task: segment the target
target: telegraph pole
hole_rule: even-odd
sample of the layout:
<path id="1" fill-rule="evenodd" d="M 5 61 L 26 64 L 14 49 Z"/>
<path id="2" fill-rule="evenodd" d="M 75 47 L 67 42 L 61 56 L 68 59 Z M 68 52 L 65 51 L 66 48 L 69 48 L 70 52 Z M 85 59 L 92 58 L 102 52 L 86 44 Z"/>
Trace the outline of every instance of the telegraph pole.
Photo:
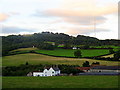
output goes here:
<path id="1" fill-rule="evenodd" d="M 94 14 L 94 37 L 96 37 L 96 18 Z"/>

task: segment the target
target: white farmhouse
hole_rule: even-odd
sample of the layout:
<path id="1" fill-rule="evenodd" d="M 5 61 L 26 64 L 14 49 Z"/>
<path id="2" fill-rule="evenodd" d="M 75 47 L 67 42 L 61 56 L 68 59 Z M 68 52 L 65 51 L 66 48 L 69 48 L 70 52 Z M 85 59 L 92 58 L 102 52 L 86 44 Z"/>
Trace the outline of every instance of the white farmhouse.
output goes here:
<path id="1" fill-rule="evenodd" d="M 51 67 L 49 68 L 45 68 L 43 72 L 38 71 L 34 72 L 33 71 L 33 76 L 56 76 L 60 75 L 60 71 L 58 67 Z"/>
<path id="2" fill-rule="evenodd" d="M 74 50 L 78 48 L 76 47 L 71 48 Z"/>

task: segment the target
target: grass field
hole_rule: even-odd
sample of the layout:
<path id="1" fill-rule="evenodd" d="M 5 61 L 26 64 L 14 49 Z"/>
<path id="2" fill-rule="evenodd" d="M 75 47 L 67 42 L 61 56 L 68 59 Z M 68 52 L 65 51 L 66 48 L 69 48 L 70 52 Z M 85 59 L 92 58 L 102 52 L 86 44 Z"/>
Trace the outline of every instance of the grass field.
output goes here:
<path id="1" fill-rule="evenodd" d="M 3 88 L 118 88 L 118 76 L 55 76 L 53 77 L 3 77 Z"/>
<path id="2" fill-rule="evenodd" d="M 110 48 L 108 47 L 115 48 L 120 48 L 120 46 L 107 45 L 102 45 L 104 46 L 90 46 L 92 49 L 92 47 L 95 48 Z"/>
<path id="3" fill-rule="evenodd" d="M 29 47 L 31 48 L 22 48 L 14 50 L 11 51 L 28 51 L 33 50 L 37 50 L 37 48 L 35 48 Z"/>
<path id="4" fill-rule="evenodd" d="M 54 50 L 36 50 L 36 52 L 50 55 L 59 56 L 63 56 L 72 57 L 76 57 L 74 55 L 74 51 L 77 51 L 75 50 L 74 50 L 70 49 L 72 50 L 61 49 L 58 49 Z M 109 50 L 101 49 L 97 49 L 99 50 L 96 49 L 94 50 L 81 50 L 82 54 L 82 57 L 88 57 L 97 56 L 104 55 L 109 53 Z"/>
<path id="5" fill-rule="evenodd" d="M 111 55 L 100 56 L 102 57 L 109 58 L 107 57 L 113 58 L 114 56 L 114 54 L 109 54 Z"/>
<path id="6" fill-rule="evenodd" d="M 92 62 L 98 62 L 96 61 L 100 62 L 101 65 L 116 65 L 120 64 L 120 62 L 112 61 L 97 60 L 92 59 L 80 58 L 82 59 L 74 58 L 70 58 L 56 57 L 49 56 L 37 54 L 32 53 L 28 53 L 26 54 L 22 54 L 7 56 L 2 57 L 2 66 L 17 66 L 21 64 L 25 64 L 27 60 L 29 63 L 30 64 L 63 64 L 74 65 L 78 65 L 82 66 L 83 62 L 88 61 L 89 61 L 91 65 Z"/>

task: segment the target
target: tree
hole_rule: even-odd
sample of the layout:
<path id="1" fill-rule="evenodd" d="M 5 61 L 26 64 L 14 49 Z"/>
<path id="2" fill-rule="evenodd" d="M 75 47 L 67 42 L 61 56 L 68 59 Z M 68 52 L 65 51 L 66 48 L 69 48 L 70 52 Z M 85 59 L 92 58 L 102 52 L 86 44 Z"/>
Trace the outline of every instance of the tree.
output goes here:
<path id="1" fill-rule="evenodd" d="M 87 61 L 83 63 L 83 67 L 90 67 L 89 62 Z"/>
<path id="2" fill-rule="evenodd" d="M 109 49 L 109 53 L 112 54 L 114 53 L 114 50 L 113 49 Z"/>
<path id="3" fill-rule="evenodd" d="M 120 50 L 114 54 L 114 58 L 112 59 L 116 60 L 119 60 L 120 58 Z"/>
<path id="4" fill-rule="evenodd" d="M 89 49 L 91 47 L 89 45 L 85 45 L 80 47 L 82 49 Z"/>
<path id="5" fill-rule="evenodd" d="M 55 48 L 55 46 L 47 43 L 42 43 L 37 47 L 40 49 L 50 50 L 54 50 Z"/>
<path id="6" fill-rule="evenodd" d="M 28 62 L 26 62 L 25 65 L 28 65 Z"/>
<path id="7" fill-rule="evenodd" d="M 71 49 L 71 45 L 67 43 L 64 45 L 64 49 Z"/>
<path id="8" fill-rule="evenodd" d="M 82 54 L 80 50 L 78 50 L 74 52 L 74 56 L 78 58 L 82 57 Z"/>

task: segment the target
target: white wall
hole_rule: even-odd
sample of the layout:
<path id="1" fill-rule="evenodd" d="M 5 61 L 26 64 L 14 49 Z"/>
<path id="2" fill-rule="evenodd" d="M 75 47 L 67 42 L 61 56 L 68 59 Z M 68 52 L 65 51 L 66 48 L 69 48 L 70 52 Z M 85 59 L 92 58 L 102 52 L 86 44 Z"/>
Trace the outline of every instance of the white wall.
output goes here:
<path id="1" fill-rule="evenodd" d="M 33 72 L 33 76 L 44 76 L 44 73 L 40 72 Z"/>
<path id="2" fill-rule="evenodd" d="M 59 75 L 60 74 L 60 70 L 58 71 L 54 71 L 53 68 L 48 69 L 50 70 L 44 69 L 44 71 L 42 72 L 33 72 L 33 76 L 52 76 Z"/>

